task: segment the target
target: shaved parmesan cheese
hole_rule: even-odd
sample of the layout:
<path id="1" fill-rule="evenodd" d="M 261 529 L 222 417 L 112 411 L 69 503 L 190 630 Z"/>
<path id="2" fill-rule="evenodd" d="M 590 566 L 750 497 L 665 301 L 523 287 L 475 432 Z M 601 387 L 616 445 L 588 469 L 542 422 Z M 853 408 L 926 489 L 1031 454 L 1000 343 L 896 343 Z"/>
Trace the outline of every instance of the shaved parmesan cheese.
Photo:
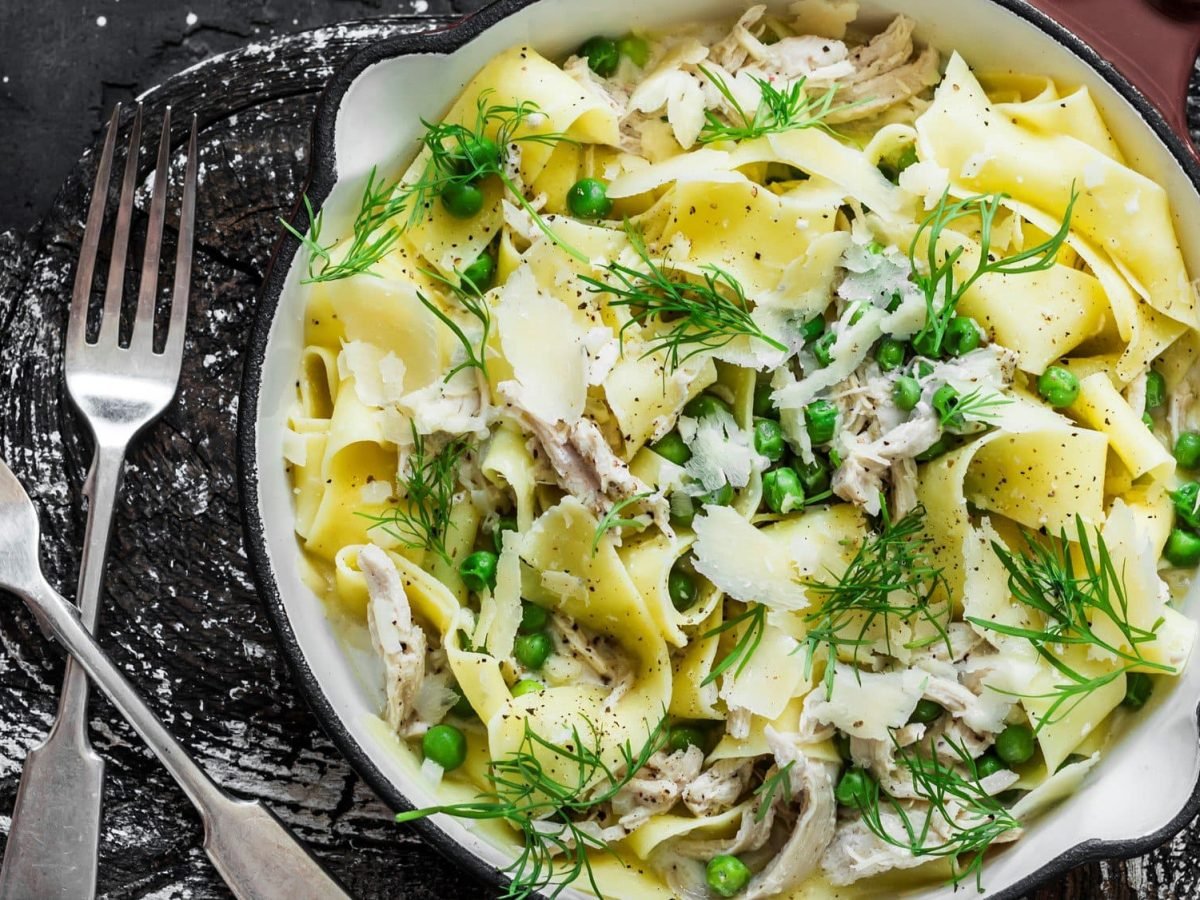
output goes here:
<path id="1" fill-rule="evenodd" d="M 865 311 L 857 323 L 844 327 L 830 351 L 831 361 L 829 366 L 819 369 L 797 382 L 775 390 L 772 396 L 774 403 L 781 409 L 801 409 L 819 395 L 849 377 L 865 360 L 875 342 L 881 335 L 880 323 L 886 314 L 879 309 L 871 308 Z M 790 441 L 801 439 L 784 423 L 785 431 Z"/>
<path id="2" fill-rule="evenodd" d="M 364 485 L 360 491 L 360 497 L 362 502 L 367 505 L 378 505 L 387 503 L 393 496 L 393 486 L 387 481 L 374 480 Z"/>
<path id="3" fill-rule="evenodd" d="M 832 725 L 852 736 L 885 741 L 890 739 L 889 729 L 900 728 L 906 724 L 922 695 L 929 674 L 916 668 L 882 673 L 867 672 L 837 662 L 832 696 L 826 697 L 823 686 L 816 687 L 819 694 L 816 700 L 806 701 L 806 709 L 819 722 Z"/>
<path id="4" fill-rule="evenodd" d="M 1099 760 L 1101 754 L 1097 752 L 1084 760 L 1066 765 L 1054 772 L 1043 782 L 1020 799 L 1012 808 L 1011 812 L 1014 817 L 1023 822 L 1035 817 L 1057 802 L 1075 794 L 1086 776 Z"/>
<path id="5" fill-rule="evenodd" d="M 800 645 L 794 638 L 775 627 L 768 625 L 762 639 L 745 669 L 735 676 L 732 669 L 725 675 L 720 695 L 729 709 L 740 708 L 773 721 L 780 716 L 793 697 L 807 687 L 804 664 L 794 653 Z"/>
<path id="6" fill-rule="evenodd" d="M 365 341 L 347 341 L 338 356 L 338 375 L 344 380 L 352 378 L 360 401 L 367 406 L 382 407 L 397 403 L 403 394 L 405 370 L 404 363 L 393 353 Z"/>
<path id="7" fill-rule="evenodd" d="M 475 368 L 459 370 L 448 382 L 440 380 L 401 398 L 398 406 L 410 415 L 418 433 L 425 435 L 441 432 L 454 435 L 473 434 L 480 439 L 486 438 L 496 411 L 485 398 L 482 390 L 481 375 Z"/>
<path id="8" fill-rule="evenodd" d="M 925 312 L 923 296 L 915 284 L 910 280 L 911 268 L 908 257 L 893 245 L 882 252 L 873 252 L 868 245 L 855 242 L 847 247 L 839 264 L 846 270 L 846 275 L 837 290 L 837 295 L 846 302 L 866 302 L 885 310 L 896 305 L 897 299 L 901 304 L 916 300 L 918 310 Z"/>
<path id="9" fill-rule="evenodd" d="M 684 468 L 697 483 L 692 485 L 690 492 L 698 495 L 717 490 L 728 484 L 736 488 L 746 487 L 753 472 L 765 468 L 769 462 L 754 450 L 750 433 L 739 429 L 732 416 L 723 409 L 702 418 L 680 417 L 678 424 L 679 433 L 693 454 Z"/>
<path id="10" fill-rule="evenodd" d="M 500 660 L 506 660 L 511 656 L 522 614 L 521 605 L 521 583 L 519 549 L 521 539 L 517 532 L 504 532 L 502 548 L 497 565 L 495 590 L 482 599 L 473 643 L 476 647 L 486 646 L 489 654 Z"/>
<path id="11" fill-rule="evenodd" d="M 805 591 L 794 575 L 791 561 L 778 551 L 780 546 L 731 508 L 710 506 L 694 522 L 696 541 L 693 547 L 696 570 L 729 596 L 747 602 L 756 602 L 775 608 L 793 610 L 806 608 L 809 604 Z"/>
<path id="12" fill-rule="evenodd" d="M 899 187 L 909 193 L 922 198 L 925 210 L 933 209 L 945 194 L 949 186 L 949 171 L 932 161 L 922 161 L 908 167 L 899 175 Z"/>
<path id="13" fill-rule="evenodd" d="M 540 290 L 532 273 L 526 268 L 518 268 L 501 291 L 500 303 L 495 315 L 504 354 L 521 386 L 523 402 L 531 413 L 546 421 L 571 424 L 579 420 L 584 408 L 587 389 L 587 364 L 584 346 L 585 332 L 564 304 Z"/>
<path id="14" fill-rule="evenodd" d="M 422 763 L 420 770 L 421 777 L 431 786 L 435 788 L 440 786 L 445 771 L 441 765 L 426 757 Z"/>
<path id="15" fill-rule="evenodd" d="M 614 199 L 636 196 L 673 182 L 686 181 L 703 181 L 737 183 L 749 181 L 744 175 L 733 170 L 734 158 L 727 152 L 709 149 L 700 149 L 690 153 L 674 156 L 663 162 L 634 170 L 614 180 L 608 188 L 608 196 Z"/>

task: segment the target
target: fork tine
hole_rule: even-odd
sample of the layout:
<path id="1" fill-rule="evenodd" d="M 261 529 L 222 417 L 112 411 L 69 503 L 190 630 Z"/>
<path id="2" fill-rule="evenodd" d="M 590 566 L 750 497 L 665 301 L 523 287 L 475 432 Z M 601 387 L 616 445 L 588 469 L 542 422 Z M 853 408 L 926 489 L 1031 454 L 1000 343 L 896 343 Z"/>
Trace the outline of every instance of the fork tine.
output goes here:
<path id="1" fill-rule="evenodd" d="M 117 345 L 120 323 L 120 313 L 124 291 L 125 271 L 133 204 L 133 195 L 139 157 L 142 108 L 140 103 L 136 111 L 130 134 L 119 206 L 112 246 L 103 312 L 98 342 L 107 345 Z"/>
<path id="2" fill-rule="evenodd" d="M 197 184 L 198 157 L 197 142 L 197 117 L 193 114 L 188 147 L 186 172 L 178 232 L 175 276 L 168 336 L 163 353 L 174 366 L 181 366 L 189 302 Z"/>
<path id="3" fill-rule="evenodd" d="M 75 277 L 67 334 L 68 352 L 72 352 L 86 341 L 88 313 L 92 283 L 99 240 L 103 224 L 113 154 L 121 107 L 118 102 L 113 110 L 98 166 Z"/>
<path id="4" fill-rule="evenodd" d="M 168 105 L 164 113 L 159 149 L 156 165 L 152 200 L 139 288 L 137 311 L 131 338 L 130 346 L 147 352 L 152 350 L 154 342 L 154 323 L 163 227 L 170 162 L 170 140 L 171 110 Z"/>

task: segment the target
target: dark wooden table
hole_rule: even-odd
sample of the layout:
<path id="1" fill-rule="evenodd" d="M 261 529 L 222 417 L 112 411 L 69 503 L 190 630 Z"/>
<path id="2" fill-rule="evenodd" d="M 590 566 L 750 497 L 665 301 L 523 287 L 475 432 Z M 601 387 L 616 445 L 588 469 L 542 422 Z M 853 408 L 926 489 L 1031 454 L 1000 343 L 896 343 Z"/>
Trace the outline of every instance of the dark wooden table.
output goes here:
<path id="1" fill-rule="evenodd" d="M 87 443 L 63 396 L 59 363 L 64 312 L 93 165 L 91 153 L 76 161 L 113 103 L 165 79 L 145 100 L 153 118 L 166 103 L 201 116 L 203 170 L 192 322 L 180 400 L 132 453 L 116 525 L 100 639 L 185 744 L 222 785 L 268 803 L 323 856 L 359 897 L 472 898 L 485 893 L 400 826 L 340 758 L 296 694 L 254 593 L 243 548 L 233 452 L 241 355 L 278 216 L 293 206 L 306 171 L 308 130 L 317 93 L 332 69 L 361 45 L 397 29 L 428 27 L 434 14 L 462 12 L 445 1 L 431 0 L 422 17 L 394 18 L 288 37 L 279 35 L 300 26 L 368 12 L 379 4 L 330 0 L 201 0 L 183 5 L 147 0 L 91 0 L 69 11 L 41 0 L 0 0 L 0 79 L 0 164 L 0 231 L 0 276 L 0 453 L 30 488 L 42 511 L 46 568 L 54 583 L 72 592 L 82 533 L 80 484 L 88 459 Z M 201 827 L 186 800 L 107 704 L 97 701 L 92 712 L 92 737 L 109 764 L 100 893 L 105 897 L 212 898 L 229 896 L 201 852 Z M 53 712 L 63 660 L 15 600 L 0 595 L 0 851 L 25 752 L 42 738 Z M 1200 898 L 1200 823 L 1183 834 L 1145 859 L 1085 865 L 1037 893 L 1039 898 Z M 165 77 L 215 50 L 250 43 L 181 77 Z M 115 29 L 128 16 L 118 53 L 86 30 Z M 53 203 L 39 198 L 67 178 Z"/>

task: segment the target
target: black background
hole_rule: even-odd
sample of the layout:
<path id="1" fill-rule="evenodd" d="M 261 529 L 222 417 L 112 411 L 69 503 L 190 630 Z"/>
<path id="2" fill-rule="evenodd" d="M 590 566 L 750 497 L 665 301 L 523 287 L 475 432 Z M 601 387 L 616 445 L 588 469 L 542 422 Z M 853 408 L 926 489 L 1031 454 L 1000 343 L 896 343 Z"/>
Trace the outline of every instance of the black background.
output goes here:
<path id="1" fill-rule="evenodd" d="M 115 102 L 128 99 L 206 57 L 278 34 L 343 20 L 416 13 L 457 14 L 481 8 L 482 0 L 185 0 L 0 0 L 0 229 L 28 230 L 44 213 L 84 147 L 91 143 Z"/>

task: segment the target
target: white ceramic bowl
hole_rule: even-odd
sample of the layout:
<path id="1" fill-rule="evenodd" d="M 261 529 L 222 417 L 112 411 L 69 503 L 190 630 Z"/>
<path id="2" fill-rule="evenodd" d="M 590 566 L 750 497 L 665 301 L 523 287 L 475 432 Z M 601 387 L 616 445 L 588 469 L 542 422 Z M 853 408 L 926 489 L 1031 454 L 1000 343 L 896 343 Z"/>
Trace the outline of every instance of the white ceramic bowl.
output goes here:
<path id="1" fill-rule="evenodd" d="M 356 651 L 329 625 L 320 602 L 300 578 L 300 553 L 293 530 L 292 491 L 284 469 L 282 441 L 302 343 L 305 293 L 295 261 L 297 242 L 284 238 L 277 249 L 261 301 L 240 410 L 242 484 L 249 550 L 279 638 L 306 698 L 334 741 L 375 791 L 396 809 L 430 805 L 435 798 L 412 762 L 376 718 L 383 702 L 379 670 L 364 640 Z M 549 57 L 564 56 L 589 36 L 742 12 L 747 0 L 677 0 L 652 4 L 637 0 L 502 0 L 449 31 L 390 39 L 365 50 L 330 84 L 316 122 L 310 197 L 324 211 L 326 234 L 345 233 L 371 167 L 400 172 L 419 137 L 419 119 L 436 119 L 486 60 L 511 45 L 527 41 Z M 1079 793 L 1033 824 L 1023 839 L 989 859 L 984 880 L 987 897 L 1015 897 L 1041 881 L 1089 859 L 1132 855 L 1153 848 L 1179 830 L 1200 809 L 1200 743 L 1197 726 L 1200 665 L 1192 665 L 1171 691 L 1160 692 L 1138 726 L 1110 750 Z M 1200 171 L 1184 146 L 1145 98 L 1067 29 L 1018 0 L 957 0 L 952 6 L 941 0 L 866 1 L 862 18 L 881 22 L 901 11 L 918 21 L 918 38 L 945 50 L 957 49 L 978 69 L 1036 72 L 1090 88 L 1132 165 L 1168 188 L 1189 270 L 1200 273 Z M 427 840 L 495 885 L 509 857 L 461 821 L 441 817 L 422 823 Z M 910 895 L 926 898 L 949 896 L 949 888 L 933 887 Z M 303 232 L 308 223 L 299 211 L 293 223 Z"/>

